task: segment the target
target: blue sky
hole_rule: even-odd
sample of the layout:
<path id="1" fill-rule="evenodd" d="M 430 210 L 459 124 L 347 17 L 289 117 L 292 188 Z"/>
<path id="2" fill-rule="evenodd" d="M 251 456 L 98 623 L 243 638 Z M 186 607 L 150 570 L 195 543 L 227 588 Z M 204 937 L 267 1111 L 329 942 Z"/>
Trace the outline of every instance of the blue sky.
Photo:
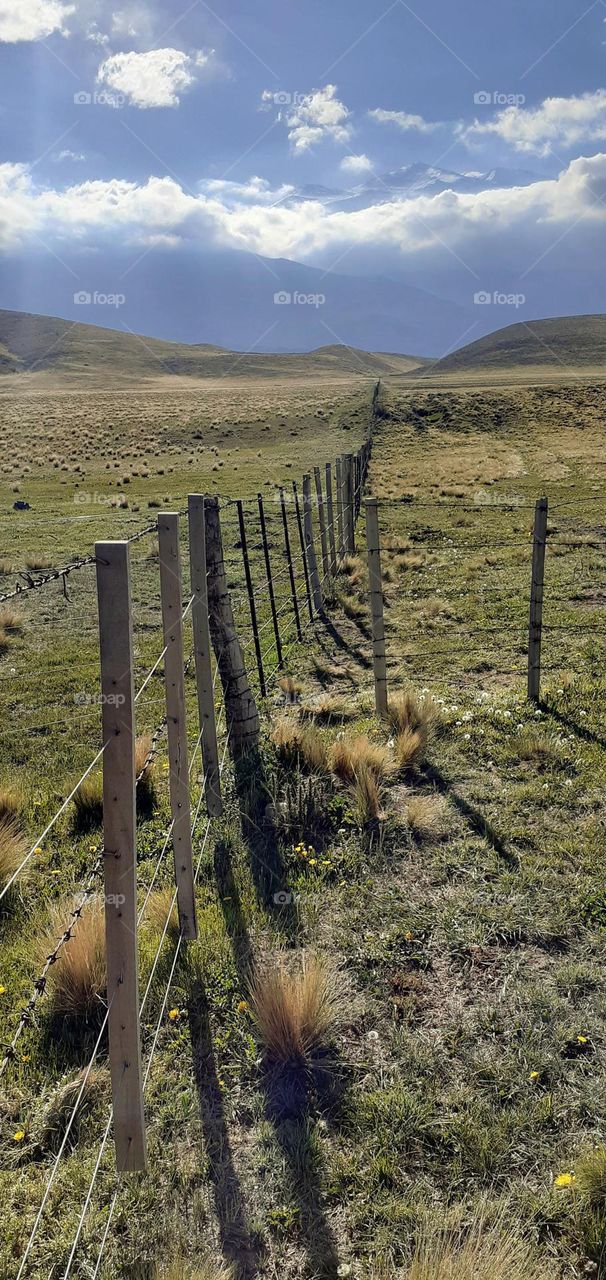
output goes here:
<path id="1" fill-rule="evenodd" d="M 0 112 L 0 248 L 6 264 L 43 251 L 73 267 L 73 256 L 129 250 L 135 259 L 153 251 L 243 251 L 330 269 L 406 273 L 416 283 L 449 293 L 448 277 L 459 268 L 478 281 L 495 261 L 508 282 L 549 259 L 552 275 L 568 271 L 561 309 L 579 309 L 583 302 L 570 295 L 570 270 L 590 277 L 602 248 L 606 206 L 606 5 L 604 0 L 512 0 L 507 6 L 472 0 L 454 5 L 451 0 L 304 0 L 228 0 L 224 4 L 101 1 L 0 0 L 0 60 L 3 91 Z M 370 182 L 379 186 L 384 172 L 422 161 L 450 173 L 508 169 L 498 190 L 417 192 L 368 199 L 364 207 L 327 206 L 296 194 L 306 183 L 351 189 Z M 531 176 L 520 186 L 515 173 L 523 169 Z"/>

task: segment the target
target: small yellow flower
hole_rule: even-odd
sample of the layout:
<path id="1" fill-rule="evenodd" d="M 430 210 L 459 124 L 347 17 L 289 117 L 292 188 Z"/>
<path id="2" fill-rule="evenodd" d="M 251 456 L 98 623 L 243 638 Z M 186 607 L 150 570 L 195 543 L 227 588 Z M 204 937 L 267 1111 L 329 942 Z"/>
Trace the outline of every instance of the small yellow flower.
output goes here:
<path id="1" fill-rule="evenodd" d="M 56 869 L 52 869 L 50 873 L 54 876 L 59 876 L 60 874 L 60 870 Z"/>
<path id="2" fill-rule="evenodd" d="M 572 1185 L 575 1180 L 575 1175 L 569 1171 L 565 1173 L 562 1173 L 556 1176 L 554 1180 L 554 1185 L 557 1187 L 568 1187 Z"/>
<path id="3" fill-rule="evenodd" d="M 16 1142 L 22 1142 L 25 1137 L 25 1132 L 22 1130 L 17 1130 L 13 1136 L 13 1140 Z"/>
<path id="4" fill-rule="evenodd" d="M 317 859 L 313 858 L 309 858 L 309 865 L 312 866 L 316 866 L 317 864 Z"/>
<path id="5" fill-rule="evenodd" d="M 175 1021 L 179 1018 L 180 1012 L 179 1008 L 174 1008 L 169 1011 L 168 1016 L 170 1021 Z"/>
<path id="6" fill-rule="evenodd" d="M 539 1072 L 535 1070 L 530 1073 L 529 1078 L 530 1081 L 534 1081 L 538 1079 L 540 1074 Z"/>
<path id="7" fill-rule="evenodd" d="M 0 985 L 0 995 L 2 995 L 6 993 L 6 988 L 4 985 Z"/>
<path id="8" fill-rule="evenodd" d="M 41 855 L 43 851 L 41 847 L 39 846 L 34 849 L 34 854 L 37 855 Z"/>
<path id="9" fill-rule="evenodd" d="M 413 934 L 411 931 L 407 931 L 405 935 L 405 940 L 408 941 L 412 941 L 413 939 Z"/>
<path id="10" fill-rule="evenodd" d="M 577 1038 L 577 1042 L 582 1045 L 588 1043 L 588 1037 L 582 1035 L 578 1035 Z"/>
<path id="11" fill-rule="evenodd" d="M 242 1000 L 237 1004 L 237 1009 L 238 1013 L 242 1014 L 248 1011 L 249 1006 L 247 1000 Z"/>
<path id="12" fill-rule="evenodd" d="M 22 1062 L 26 1063 L 30 1061 L 30 1055 L 28 1054 L 26 1055 L 22 1055 L 21 1060 Z"/>

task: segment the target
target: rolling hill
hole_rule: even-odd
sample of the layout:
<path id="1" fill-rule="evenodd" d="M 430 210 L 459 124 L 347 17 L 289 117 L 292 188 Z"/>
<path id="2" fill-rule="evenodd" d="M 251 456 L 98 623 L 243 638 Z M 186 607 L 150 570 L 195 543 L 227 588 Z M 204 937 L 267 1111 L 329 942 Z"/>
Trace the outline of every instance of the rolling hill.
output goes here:
<path id="1" fill-rule="evenodd" d="M 166 378 L 210 379 L 228 376 L 270 378 L 356 374 L 368 377 L 391 373 L 406 373 L 419 366 L 419 358 L 401 355 L 375 354 L 340 345 L 324 346 L 308 353 L 294 354 L 239 353 L 208 344 L 187 345 L 48 316 L 0 310 L 0 374 L 11 380 L 25 374 L 50 377 L 58 384 L 97 385 L 111 377 L 113 383 L 130 384 Z"/>
<path id="2" fill-rule="evenodd" d="M 443 373 L 466 372 L 552 366 L 562 372 L 567 368 L 598 368 L 606 365 L 606 314 L 560 317 L 513 324 L 492 333 L 451 353 L 431 367 L 432 376 Z"/>

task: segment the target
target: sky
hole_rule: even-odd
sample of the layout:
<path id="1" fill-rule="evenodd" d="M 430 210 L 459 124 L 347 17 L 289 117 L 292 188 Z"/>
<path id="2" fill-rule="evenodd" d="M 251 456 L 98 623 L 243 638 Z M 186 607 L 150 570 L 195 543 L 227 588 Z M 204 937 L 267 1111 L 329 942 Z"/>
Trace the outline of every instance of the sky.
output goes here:
<path id="1" fill-rule="evenodd" d="M 606 205 L 606 0 L 514 0 L 499 6 L 484 0 L 391 0 L 226 0 L 211 7 L 203 0 L 118 1 L 0 0 L 0 266 L 14 282 L 15 265 L 42 254 L 74 273 L 74 258 L 127 253 L 153 273 L 153 255 L 241 251 L 269 259 L 284 258 L 344 274 L 379 272 L 460 300 L 461 290 L 516 294 L 538 281 L 533 313 L 541 312 L 549 289 L 562 310 L 591 309 L 591 284 L 603 246 Z M 499 184 L 476 182 L 477 190 L 417 191 L 403 199 L 385 184 L 385 173 L 420 162 L 454 174 L 506 170 Z M 362 205 L 328 204 L 304 188 L 320 186 L 349 191 L 371 184 Z"/>

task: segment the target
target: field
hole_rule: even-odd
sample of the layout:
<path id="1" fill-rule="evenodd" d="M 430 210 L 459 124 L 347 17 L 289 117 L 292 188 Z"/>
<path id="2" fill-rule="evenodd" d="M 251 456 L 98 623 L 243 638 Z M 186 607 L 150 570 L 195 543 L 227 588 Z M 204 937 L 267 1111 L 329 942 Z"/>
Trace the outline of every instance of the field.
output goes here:
<path id="1" fill-rule="evenodd" d="M 173 1257 L 225 1259 L 244 1280 L 353 1277 L 358 1280 L 558 1279 L 606 1275 L 605 1004 L 604 752 L 606 496 L 602 412 L 605 384 L 587 373 L 532 386 L 519 371 L 485 384 L 387 378 L 375 430 L 368 491 L 380 499 L 390 694 L 415 692 L 388 726 L 374 718 L 363 522 L 357 527 L 358 555 L 346 559 L 327 613 L 288 654 L 293 683 L 273 681 L 264 707 L 262 766 L 245 803 L 226 773 L 226 813 L 202 851 L 198 899 L 200 939 L 183 950 L 163 1006 L 175 943 L 169 929 L 153 973 L 163 898 L 141 930 L 144 1058 L 160 1028 L 146 1094 L 150 1172 L 116 1181 L 110 1142 L 102 1158 L 73 1259 L 70 1255 L 107 1122 L 109 1090 L 104 1041 L 76 1128 L 61 1159 L 24 1276 L 156 1280 Z M 368 423 L 372 380 L 229 381 L 205 389 L 128 392 L 0 392 L 3 412 L 2 593 L 27 564 L 66 564 L 100 536 L 127 536 L 154 518 L 156 502 L 179 508 L 191 489 L 249 498 L 294 478 L 360 443 Z M 18 815 L 30 841 L 98 746 L 98 707 L 74 702 L 96 686 L 94 568 L 70 576 L 67 601 L 58 583 L 24 597 L 0 658 L 4 713 L 0 745 L 0 789 L 19 787 Z M 99 1021 L 61 1018 L 45 995 L 4 1079 L 1 1273 L 16 1275 L 58 1147 L 77 1075 L 89 1058 Z M 67 812 L 1 919 L 0 1005 L 2 1040 L 9 1041 L 40 964 L 40 942 L 56 902 L 64 907 L 88 873 L 100 832 L 78 830 Z M 304 1063 L 280 1072 L 255 1013 L 251 974 L 270 972 L 278 954 L 295 972 L 303 956 L 321 955 L 337 989 L 329 1031 Z M 534 502 L 545 493 L 550 503 L 545 609 L 543 701 L 538 708 L 525 701 L 525 654 Z M 133 544 L 137 684 L 160 650 L 157 569 L 153 538 Z M 483 1255 L 472 1268 L 410 1269 L 417 1241 L 445 1230 L 442 1246 L 464 1255 L 471 1224 L 481 1221 L 488 1249 L 494 1233 L 510 1242 L 500 1264 Z M 153 879 L 169 811 L 161 752 L 154 776 L 159 801 L 140 828 L 140 891 L 172 883 L 168 865 Z M 229 582 L 238 598 L 243 588 L 234 518 L 226 508 Z M 141 728 L 150 731 L 161 712 L 161 689 L 143 705 Z M 11 511 L 19 497 L 32 509 Z"/>

